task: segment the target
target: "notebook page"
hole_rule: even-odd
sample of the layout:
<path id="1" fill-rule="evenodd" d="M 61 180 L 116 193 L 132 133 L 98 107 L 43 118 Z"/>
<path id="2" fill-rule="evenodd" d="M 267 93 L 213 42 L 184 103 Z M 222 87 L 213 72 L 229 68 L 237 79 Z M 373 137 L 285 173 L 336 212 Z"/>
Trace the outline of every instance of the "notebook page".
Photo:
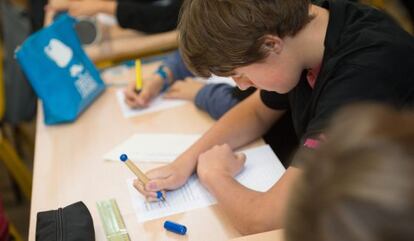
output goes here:
<path id="1" fill-rule="evenodd" d="M 196 175 L 193 175 L 184 186 L 176 190 L 167 192 L 165 202 L 157 202 L 149 203 L 145 202 L 145 198 L 140 194 L 137 191 L 132 185 L 134 178 L 128 179 L 127 183 L 135 213 L 139 222 L 143 222 L 195 209 L 208 206 L 217 203 L 214 198 L 200 183 Z M 268 145 L 249 149 L 244 152 L 247 157 L 245 166 L 242 172 L 235 178 L 243 185 L 257 191 L 266 191 L 277 182 L 277 180 L 281 177 L 285 170 L 279 160 Z"/>

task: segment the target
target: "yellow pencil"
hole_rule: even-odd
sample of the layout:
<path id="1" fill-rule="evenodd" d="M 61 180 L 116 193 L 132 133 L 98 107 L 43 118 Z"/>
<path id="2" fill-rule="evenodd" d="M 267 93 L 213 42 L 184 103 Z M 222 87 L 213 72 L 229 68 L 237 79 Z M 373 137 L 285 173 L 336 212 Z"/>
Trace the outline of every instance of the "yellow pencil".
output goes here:
<path id="1" fill-rule="evenodd" d="M 136 59 L 135 64 L 136 81 L 135 84 L 135 90 L 138 94 L 142 89 L 143 85 L 142 78 L 141 61 L 140 59 Z"/>
<path id="2" fill-rule="evenodd" d="M 126 154 L 122 154 L 120 157 L 120 160 L 126 164 L 127 166 L 137 177 L 144 185 L 144 186 L 149 182 L 149 178 L 130 160 L 129 160 L 127 155 Z M 157 198 L 162 201 L 165 201 L 165 198 L 162 192 L 161 191 L 157 191 Z"/>

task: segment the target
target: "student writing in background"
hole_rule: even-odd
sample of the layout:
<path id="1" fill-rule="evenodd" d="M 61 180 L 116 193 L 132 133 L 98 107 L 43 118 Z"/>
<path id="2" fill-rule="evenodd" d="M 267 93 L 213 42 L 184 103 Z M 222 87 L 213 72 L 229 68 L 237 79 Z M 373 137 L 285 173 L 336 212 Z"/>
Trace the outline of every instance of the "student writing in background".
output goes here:
<path id="1" fill-rule="evenodd" d="M 247 91 L 242 92 L 238 88 L 226 83 L 216 83 L 206 84 L 194 79 L 194 75 L 189 71 L 183 62 L 181 56 L 177 50 L 167 56 L 156 71 L 148 78 L 143 80 L 143 89 L 139 94 L 135 90 L 135 82 L 131 81 L 125 90 L 126 102 L 131 108 L 144 108 L 148 106 L 152 99 L 160 94 L 163 90 L 167 90 L 163 98 L 185 99 L 193 101 L 198 108 L 207 112 L 213 119 L 218 119 L 226 112 L 247 96 L 254 92 L 253 88 Z"/>
<path id="2" fill-rule="evenodd" d="M 75 17 L 84 16 L 92 16 L 99 13 L 104 13 L 112 15 L 116 17 L 121 27 L 149 33 L 154 33 L 163 32 L 175 29 L 177 23 L 179 11 L 182 3 L 182 0 L 110 0 L 100 0 L 96 1 L 88 0 L 69 0 L 63 4 L 59 3 L 53 3 L 46 6 L 46 9 L 57 11 L 68 11 L 70 15 Z"/>
<path id="3" fill-rule="evenodd" d="M 343 111 L 334 118 L 332 126 L 326 135 L 328 141 L 315 151 L 302 153 L 301 158 L 305 160 L 303 168 L 304 172 L 293 187 L 286 218 L 285 237 L 287 241 L 349 241 L 378 241 L 382 240 L 405 241 L 413 240 L 414 234 L 414 154 L 414 112 L 398 112 L 390 108 L 379 106 L 362 105 L 353 107 Z M 358 116 L 356 123 L 354 116 Z"/>
<path id="4" fill-rule="evenodd" d="M 242 90 L 252 86 L 261 89 L 230 110 L 201 138 L 171 164 L 150 171 L 146 174 L 152 180 L 145 186 L 137 184 L 136 188 L 144 195 L 152 195 L 159 190 L 175 189 L 183 185 L 193 172 L 197 172 L 201 182 L 216 198 L 220 206 L 241 233 L 255 233 L 284 227 L 283 218 L 289 191 L 294 180 L 301 176 L 301 160 L 294 157 L 291 165 L 277 183 L 267 193 L 255 192 L 240 185 L 233 177 L 243 169 L 244 156 L 234 154 L 234 150 L 258 138 L 264 133 L 286 113 L 290 111 L 294 128 L 302 148 L 316 148 L 323 139 L 324 129 L 333 113 L 348 104 L 361 101 L 371 101 L 390 104 L 400 108 L 414 105 L 414 71 L 414 39 L 385 14 L 375 9 L 346 1 L 324 1 L 320 7 L 312 4 L 307 0 L 186 0 L 183 6 L 179 29 L 179 46 L 184 60 L 193 72 L 201 76 L 215 75 L 232 77 Z"/>

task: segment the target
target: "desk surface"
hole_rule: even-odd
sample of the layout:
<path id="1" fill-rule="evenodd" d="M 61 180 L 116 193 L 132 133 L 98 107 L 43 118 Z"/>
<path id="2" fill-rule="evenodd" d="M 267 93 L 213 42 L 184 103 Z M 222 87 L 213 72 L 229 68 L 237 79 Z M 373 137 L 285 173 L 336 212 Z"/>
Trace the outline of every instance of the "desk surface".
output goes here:
<path id="1" fill-rule="evenodd" d="M 96 240 L 106 240 L 101 222 L 96 207 L 96 202 L 112 198 L 116 198 L 132 240 L 206 240 L 226 240 L 239 236 L 238 232 L 234 229 L 225 215 L 216 205 L 168 217 L 169 220 L 174 220 L 188 226 L 189 234 L 183 237 L 164 231 L 162 224 L 165 218 L 140 224 L 137 222 L 126 186 L 126 181 L 131 175 L 130 171 L 122 164 L 117 162 L 105 162 L 101 156 L 134 133 L 204 133 L 213 123 L 208 115 L 198 110 L 191 104 L 172 109 L 133 118 L 125 119 L 122 115 L 115 97 L 115 88 L 109 88 L 83 113 L 75 123 L 55 126 L 45 126 L 43 122 L 42 109 L 39 109 L 37 126 L 31 209 L 29 237 L 30 241 L 35 241 L 36 214 L 40 211 L 55 209 L 82 200 L 88 207 L 94 220 Z M 147 165 L 140 165 L 145 169 L 151 168 Z"/>
<path id="2" fill-rule="evenodd" d="M 255 241 L 253 240 L 260 241 L 282 241 L 283 239 L 283 231 L 281 230 L 274 230 L 276 231 L 271 231 L 257 234 L 241 237 L 233 239 L 230 240 L 232 241 Z"/>

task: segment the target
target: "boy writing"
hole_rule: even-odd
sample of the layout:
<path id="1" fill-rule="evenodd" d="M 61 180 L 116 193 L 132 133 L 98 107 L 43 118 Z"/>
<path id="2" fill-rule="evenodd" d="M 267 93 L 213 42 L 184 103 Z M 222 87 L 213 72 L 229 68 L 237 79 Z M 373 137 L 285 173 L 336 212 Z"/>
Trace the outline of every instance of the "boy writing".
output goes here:
<path id="1" fill-rule="evenodd" d="M 414 39 L 383 13 L 368 7 L 345 1 L 324 1 L 321 7 L 312 4 L 306 0 L 189 0 L 184 3 L 179 28 L 179 44 L 183 59 L 195 73 L 201 76 L 217 75 L 233 77 L 239 88 L 245 89 L 251 86 L 261 89 L 225 114 L 204 136 L 181 155 L 172 164 L 147 172 L 151 180 L 145 187 L 135 181 L 135 187 L 144 195 L 154 197 L 157 190 L 174 189 L 183 185 L 191 174 L 196 171 L 201 181 L 213 195 L 241 233 L 254 233 L 283 227 L 282 218 L 292 182 L 301 175 L 299 159 L 293 157 L 293 162 L 282 177 L 271 189 L 264 193 L 252 191 L 239 184 L 233 177 L 243 168 L 245 156 L 234 154 L 234 150 L 258 138 L 287 111 L 291 112 L 294 128 L 303 148 L 315 148 L 323 138 L 323 129 L 333 113 L 343 106 L 353 102 L 368 101 L 388 103 L 400 108 L 413 105 L 414 101 Z"/>

